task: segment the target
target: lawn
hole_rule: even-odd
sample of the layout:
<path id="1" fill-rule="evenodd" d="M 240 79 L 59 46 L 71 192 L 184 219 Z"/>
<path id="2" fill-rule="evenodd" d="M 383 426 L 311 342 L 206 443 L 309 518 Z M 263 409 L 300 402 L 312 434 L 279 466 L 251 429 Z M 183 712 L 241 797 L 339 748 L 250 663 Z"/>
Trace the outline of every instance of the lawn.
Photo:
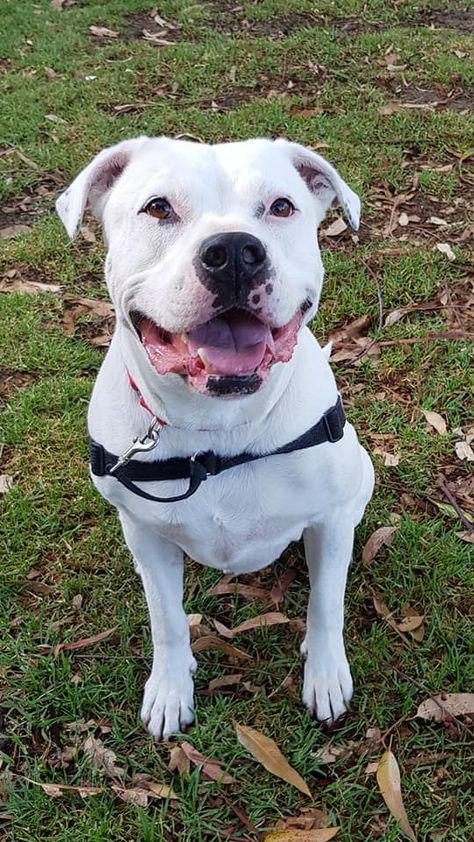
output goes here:
<path id="1" fill-rule="evenodd" d="M 299 816 L 300 826 L 337 825 L 340 842 L 403 838 L 379 791 L 373 765 L 389 746 L 398 760 L 406 812 L 420 842 L 472 842 L 472 716 L 427 723 L 416 716 L 418 706 L 433 693 L 474 692 L 472 539 L 474 518 L 472 368 L 474 317 L 472 246 L 474 41 L 472 7 L 435 0 L 402 1 L 216 0 L 163 0 L 156 9 L 143 0 L 3 1 L 1 30 L 0 263 L 0 489 L 1 604 L 0 701 L 0 838 L 17 842 L 93 842 L 261 840 L 275 824 Z M 221 575 L 188 562 L 185 610 L 196 615 L 195 638 L 215 632 L 216 619 L 230 628 L 271 609 L 283 613 L 291 622 L 242 632 L 231 642 L 249 656 L 242 661 L 217 649 L 198 654 L 196 723 L 185 739 L 235 779 L 231 785 L 210 780 L 199 763 L 182 772 L 169 769 L 171 744 L 156 745 L 138 720 L 141 693 L 151 661 L 150 635 L 142 592 L 112 510 L 88 483 L 85 409 L 112 325 L 101 270 L 104 253 L 97 224 L 88 217 L 82 237 L 70 244 L 54 212 L 54 198 L 102 146 L 136 134 L 184 134 L 205 142 L 280 134 L 314 147 L 335 164 L 364 202 L 359 235 L 337 224 L 340 213 L 333 210 L 319 234 L 327 275 L 314 331 L 322 343 L 334 336 L 333 365 L 348 412 L 376 465 L 377 489 L 357 536 L 348 588 L 346 638 L 356 688 L 351 712 L 342 726 L 330 735 L 300 705 L 301 664 L 298 652 L 309 588 L 301 546 L 293 545 L 274 567 L 239 582 L 266 590 L 260 601 L 241 593 L 211 594 Z M 271 736 L 310 787 L 312 800 L 263 769 L 237 741 L 233 720 Z M 379 527 L 395 527 L 372 559 L 362 548 Z M 170 786 L 178 798 L 142 797 L 150 782 Z M 236 682 L 215 686 L 215 680 L 238 674 Z M 77 787 L 71 790 L 43 789 L 44 784 Z"/>

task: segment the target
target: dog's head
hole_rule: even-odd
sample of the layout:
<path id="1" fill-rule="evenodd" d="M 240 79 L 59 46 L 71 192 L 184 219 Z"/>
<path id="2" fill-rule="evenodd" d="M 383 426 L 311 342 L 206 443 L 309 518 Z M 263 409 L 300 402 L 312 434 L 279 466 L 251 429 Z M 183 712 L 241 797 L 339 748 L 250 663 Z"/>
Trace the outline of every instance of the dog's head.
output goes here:
<path id="1" fill-rule="evenodd" d="M 211 146 L 179 140 L 142 137 L 124 141 L 101 152 L 58 199 L 57 210 L 71 238 L 77 234 L 86 205 L 102 220 L 108 249 L 106 275 L 118 319 L 139 335 L 145 363 L 161 375 L 173 372 L 185 378 L 188 385 L 197 391 L 218 396 L 249 394 L 258 390 L 275 362 L 286 362 L 291 358 L 302 323 L 315 315 L 324 274 L 315 231 L 335 198 L 340 204 L 353 228 L 359 228 L 360 200 L 326 160 L 309 149 L 282 139 L 275 141 L 260 139 Z"/>

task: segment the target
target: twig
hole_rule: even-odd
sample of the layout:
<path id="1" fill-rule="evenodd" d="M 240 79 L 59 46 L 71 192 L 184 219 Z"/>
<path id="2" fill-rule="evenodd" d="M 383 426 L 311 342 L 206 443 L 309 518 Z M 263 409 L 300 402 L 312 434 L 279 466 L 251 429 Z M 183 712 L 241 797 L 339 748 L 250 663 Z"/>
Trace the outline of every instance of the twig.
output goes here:
<path id="1" fill-rule="evenodd" d="M 459 331 L 452 331 L 448 332 L 437 332 L 429 333 L 421 337 L 413 337 L 390 340 L 384 340 L 378 343 L 381 346 L 390 346 L 408 344 L 406 345 L 422 342 L 441 340 L 459 340 L 461 339 L 474 340 L 474 333 L 470 333 Z"/>
<path id="2" fill-rule="evenodd" d="M 374 282 L 376 287 L 379 314 L 377 332 L 379 334 L 383 326 L 383 302 L 381 290 L 376 274 L 366 261 L 362 260 L 362 263 Z M 367 355 L 377 342 L 377 338 L 374 338 L 363 350 L 352 359 L 350 360 L 350 364 L 353 364 Z"/>
<path id="3" fill-rule="evenodd" d="M 474 532 L 474 525 L 465 517 L 464 513 L 451 493 L 448 487 L 443 483 L 439 483 L 437 487 L 444 495 L 453 508 L 460 519 L 462 523 L 469 532 Z"/>

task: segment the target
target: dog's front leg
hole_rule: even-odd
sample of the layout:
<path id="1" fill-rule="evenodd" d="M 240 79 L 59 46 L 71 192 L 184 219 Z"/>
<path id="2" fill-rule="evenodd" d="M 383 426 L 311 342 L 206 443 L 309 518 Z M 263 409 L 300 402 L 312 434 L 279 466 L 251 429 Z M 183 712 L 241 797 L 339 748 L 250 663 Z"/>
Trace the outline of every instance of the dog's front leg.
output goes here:
<path id="1" fill-rule="evenodd" d="M 156 739 L 168 739 L 170 735 L 183 729 L 193 721 L 193 675 L 197 665 L 191 650 L 188 622 L 182 605 L 184 564 L 182 551 L 175 545 L 160 537 L 152 529 L 134 521 L 122 512 L 120 516 L 125 539 L 137 565 L 137 571 L 141 576 L 149 611 L 153 646 L 153 664 L 151 674 L 146 684 L 141 715 L 143 722 Z"/>
<path id="2" fill-rule="evenodd" d="M 303 701 L 309 711 L 320 720 L 331 724 L 345 713 L 347 704 L 352 696 L 352 679 L 345 652 L 343 637 L 344 609 L 344 596 L 348 569 L 352 553 L 354 530 L 352 513 L 345 510 L 335 510 L 324 521 L 306 528 L 304 535 L 305 552 L 311 588 L 307 619 L 307 631 L 301 650 L 306 659 L 304 672 Z"/>

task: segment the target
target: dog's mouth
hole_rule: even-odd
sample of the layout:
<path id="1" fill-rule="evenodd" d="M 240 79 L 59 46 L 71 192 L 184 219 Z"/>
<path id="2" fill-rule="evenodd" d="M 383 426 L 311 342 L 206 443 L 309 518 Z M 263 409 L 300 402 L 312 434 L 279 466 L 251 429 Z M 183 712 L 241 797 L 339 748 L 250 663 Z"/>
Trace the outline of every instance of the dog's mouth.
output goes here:
<path id="1" fill-rule="evenodd" d="M 230 309 L 185 333 L 175 334 L 166 331 L 149 318 L 137 312 L 132 313 L 132 321 L 151 364 L 157 373 L 162 375 L 172 372 L 186 376 L 190 385 L 198 391 L 224 395 L 256 392 L 266 378 L 272 365 L 277 362 L 286 362 L 291 359 L 305 311 L 304 307 L 283 327 L 272 328 L 244 309 Z"/>

